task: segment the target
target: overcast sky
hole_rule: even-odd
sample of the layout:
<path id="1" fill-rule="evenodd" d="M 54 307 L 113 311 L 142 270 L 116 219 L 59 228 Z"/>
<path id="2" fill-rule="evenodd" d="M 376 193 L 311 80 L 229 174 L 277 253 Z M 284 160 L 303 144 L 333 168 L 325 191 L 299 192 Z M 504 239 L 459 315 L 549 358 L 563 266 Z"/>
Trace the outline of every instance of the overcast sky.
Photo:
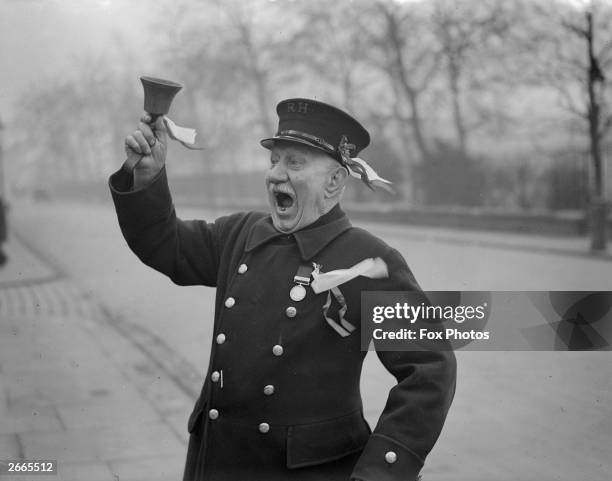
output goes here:
<path id="1" fill-rule="evenodd" d="M 113 32 L 118 32 L 125 40 L 124 47 L 138 53 L 137 58 L 142 58 L 143 64 L 152 53 L 146 42 L 146 36 L 150 34 L 150 24 L 154 14 L 151 9 L 151 5 L 159 6 L 163 1 L 129 0 L 0 0 L 0 118 L 6 119 L 11 117 L 17 107 L 17 100 L 21 94 L 50 78 L 73 75 L 79 58 L 86 58 L 103 53 L 112 55 L 109 46 L 113 44 Z"/>
<path id="2" fill-rule="evenodd" d="M 112 58 L 113 50 L 117 48 L 112 36 L 119 34 L 123 40 L 122 48 L 132 50 L 136 62 L 143 64 L 134 66 L 134 71 L 145 73 L 147 62 L 156 54 L 150 41 L 151 23 L 162 6 L 173 0 L 0 0 L 0 119 L 9 119 L 18 107 L 17 102 L 20 95 L 51 78 L 74 75 L 78 70 L 78 60 L 95 57 L 102 53 L 108 58 Z M 586 0 L 566 0 L 576 3 Z"/>

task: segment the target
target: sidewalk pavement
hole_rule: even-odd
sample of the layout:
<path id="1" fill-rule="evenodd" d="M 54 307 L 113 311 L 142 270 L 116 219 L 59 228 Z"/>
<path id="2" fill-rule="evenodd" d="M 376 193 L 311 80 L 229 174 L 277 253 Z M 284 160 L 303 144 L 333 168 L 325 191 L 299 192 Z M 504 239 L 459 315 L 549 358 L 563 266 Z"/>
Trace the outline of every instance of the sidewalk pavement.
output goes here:
<path id="1" fill-rule="evenodd" d="M 120 334 L 91 293 L 86 292 L 17 239 L 12 238 L 4 245 L 9 263 L 0 269 L 0 460 L 58 460 L 58 475 L 36 475 L 0 476 L 0 481 L 52 480 L 57 481 L 164 481 L 181 479 L 187 439 L 186 421 L 194 400 L 157 366 L 147 353 Z"/>
<path id="2" fill-rule="evenodd" d="M 488 231 L 469 229 L 462 230 L 443 227 L 415 226 L 396 226 L 371 222 L 363 222 L 357 221 L 355 224 L 382 235 L 398 235 L 412 240 L 471 246 L 539 253 L 554 254 L 600 260 L 612 261 L 612 252 L 609 247 L 607 250 L 594 253 L 590 251 L 590 239 L 586 236 L 561 236 L 530 234 L 519 232 Z"/>

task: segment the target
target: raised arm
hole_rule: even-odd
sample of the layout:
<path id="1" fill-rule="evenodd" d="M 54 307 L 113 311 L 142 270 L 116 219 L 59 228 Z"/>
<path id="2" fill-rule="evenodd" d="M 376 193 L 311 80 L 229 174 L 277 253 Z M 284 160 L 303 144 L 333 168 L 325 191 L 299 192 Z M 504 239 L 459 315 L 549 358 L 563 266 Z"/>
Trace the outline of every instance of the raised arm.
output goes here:
<path id="1" fill-rule="evenodd" d="M 126 137 L 125 146 L 127 158 L 122 168 L 110 177 L 109 184 L 121 230 L 130 248 L 146 264 L 171 278 L 176 284 L 216 286 L 221 234 L 226 217 L 212 224 L 202 221 L 184 221 L 177 219 L 167 182 L 165 167 L 167 135 L 161 116 L 151 125 L 151 118 L 145 114 L 134 132 Z"/>

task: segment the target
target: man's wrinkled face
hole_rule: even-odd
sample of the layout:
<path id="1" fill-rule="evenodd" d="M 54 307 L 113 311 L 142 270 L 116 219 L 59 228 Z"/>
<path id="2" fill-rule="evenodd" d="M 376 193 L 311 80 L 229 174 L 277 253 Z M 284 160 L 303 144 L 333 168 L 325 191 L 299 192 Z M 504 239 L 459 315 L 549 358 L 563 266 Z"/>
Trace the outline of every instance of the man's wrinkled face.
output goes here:
<path id="1" fill-rule="evenodd" d="M 276 229 L 282 232 L 289 233 L 296 231 L 312 223 L 325 213 L 325 190 L 337 162 L 323 152 L 298 144 L 287 142 L 277 141 L 271 150 L 270 167 L 266 176 L 266 184 L 273 223 Z"/>

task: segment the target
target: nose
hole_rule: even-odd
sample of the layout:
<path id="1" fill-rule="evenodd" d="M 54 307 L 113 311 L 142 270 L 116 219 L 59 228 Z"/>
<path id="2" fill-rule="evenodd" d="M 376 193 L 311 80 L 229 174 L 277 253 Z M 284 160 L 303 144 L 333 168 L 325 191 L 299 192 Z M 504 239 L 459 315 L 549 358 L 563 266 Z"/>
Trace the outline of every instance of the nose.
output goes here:
<path id="1" fill-rule="evenodd" d="M 288 176 L 286 168 L 283 164 L 283 162 L 278 162 L 270 168 L 267 173 L 267 182 L 272 183 L 280 183 L 284 182 L 288 180 Z"/>

